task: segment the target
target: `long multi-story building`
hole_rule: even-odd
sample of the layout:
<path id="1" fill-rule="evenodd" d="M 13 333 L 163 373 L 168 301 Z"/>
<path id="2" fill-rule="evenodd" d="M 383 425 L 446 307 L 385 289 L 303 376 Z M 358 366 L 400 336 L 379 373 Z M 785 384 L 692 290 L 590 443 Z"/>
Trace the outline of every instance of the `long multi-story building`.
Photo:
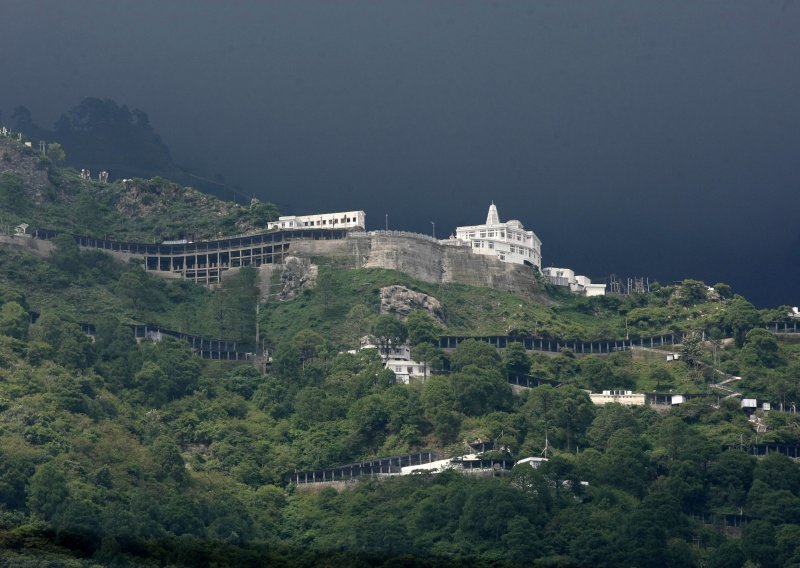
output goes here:
<path id="1" fill-rule="evenodd" d="M 356 211 L 303 215 L 282 216 L 275 222 L 269 223 L 268 228 L 275 229 L 364 229 L 366 215 L 364 210 Z"/>
<path id="2" fill-rule="evenodd" d="M 493 201 L 489 208 L 486 223 L 482 225 L 465 226 L 457 227 L 455 238 L 462 241 L 469 242 L 473 253 L 494 256 L 504 262 L 534 266 L 541 269 L 541 242 L 534 232 L 525 229 L 520 221 L 512 220 L 505 222 L 500 222 L 499 215 Z"/>

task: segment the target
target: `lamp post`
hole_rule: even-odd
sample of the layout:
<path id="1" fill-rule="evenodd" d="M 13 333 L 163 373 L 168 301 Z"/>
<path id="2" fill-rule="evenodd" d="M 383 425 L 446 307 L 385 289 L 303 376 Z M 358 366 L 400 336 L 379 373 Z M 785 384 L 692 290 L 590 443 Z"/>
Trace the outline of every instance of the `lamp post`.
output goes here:
<path id="1" fill-rule="evenodd" d="M 385 215 L 385 230 L 388 231 L 388 218 L 389 216 L 387 212 Z"/>
<path id="2" fill-rule="evenodd" d="M 432 229 L 432 235 L 434 239 L 436 238 L 435 227 L 435 222 L 431 221 Z"/>

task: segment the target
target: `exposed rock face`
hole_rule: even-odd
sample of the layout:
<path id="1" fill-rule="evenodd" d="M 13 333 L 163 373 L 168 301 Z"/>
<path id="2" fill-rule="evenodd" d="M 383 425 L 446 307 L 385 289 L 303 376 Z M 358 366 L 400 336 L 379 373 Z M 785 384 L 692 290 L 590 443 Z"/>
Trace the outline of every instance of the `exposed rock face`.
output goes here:
<path id="1" fill-rule="evenodd" d="M 380 310 L 382 314 L 389 313 L 397 314 L 404 320 L 413 310 L 421 310 L 425 311 L 437 322 L 443 324 L 445 323 L 442 317 L 443 311 L 441 303 L 434 297 L 418 292 L 413 291 L 403 286 L 394 285 L 381 288 L 380 292 L 381 304 Z"/>
<path id="2" fill-rule="evenodd" d="M 313 287 L 316 282 L 318 271 L 318 267 L 308 260 L 295 257 L 287 257 L 282 267 L 281 274 L 281 289 L 279 293 L 280 300 L 289 300 L 295 297 L 303 290 L 307 288 Z"/>

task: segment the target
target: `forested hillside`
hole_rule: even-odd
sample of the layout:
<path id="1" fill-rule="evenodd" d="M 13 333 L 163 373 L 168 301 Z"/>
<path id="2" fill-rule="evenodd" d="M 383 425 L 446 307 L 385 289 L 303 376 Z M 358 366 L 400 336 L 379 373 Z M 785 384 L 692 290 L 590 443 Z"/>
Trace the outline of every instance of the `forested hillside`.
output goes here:
<path id="1" fill-rule="evenodd" d="M 639 295 L 584 298 L 545 288 L 540 303 L 496 291 L 455 285 L 433 286 L 393 271 L 320 267 L 316 283 L 287 301 L 257 296 L 258 272 L 248 267 L 214 291 L 181 280 L 159 281 L 135 264 L 123 265 L 100 251 L 80 250 L 67 233 L 102 232 L 107 221 L 119 238 L 151 240 L 165 236 L 149 216 L 125 215 L 116 207 L 127 193 L 81 180 L 79 175 L 8 142 L 0 161 L 3 224 L 42 224 L 66 234 L 55 241 L 55 253 L 44 259 L 11 244 L 0 245 L 0 557 L 3 566 L 222 566 L 226 565 L 481 566 L 800 566 L 800 468 L 785 452 L 800 447 L 800 420 L 794 411 L 800 384 L 800 334 L 775 334 L 766 324 L 793 323 L 787 306 L 760 311 L 723 283 L 712 287 L 689 280 Z M 294 485 L 291 474 L 418 452 L 434 452 L 449 458 L 473 452 L 475 441 L 492 448 L 483 457 L 512 461 L 547 456 L 538 470 L 525 463 L 472 476 L 453 471 L 361 479 L 345 484 Z M 526 352 L 518 342 L 500 350 L 482 341 L 467 340 L 451 351 L 438 348 L 439 336 L 495 335 L 593 341 L 664 335 L 680 335 L 679 360 L 667 361 L 665 350 L 623 350 L 604 355 Z M 271 356 L 270 372 L 264 375 L 251 363 L 202 360 L 183 340 L 137 341 L 129 324 L 150 323 L 192 334 L 236 340 L 258 355 L 265 347 Z M 355 351 L 368 333 L 381 345 L 405 341 L 431 374 L 401 385 L 374 350 Z M 593 405 L 587 393 L 611 389 L 695 396 L 678 406 Z M 437 299 L 442 307 L 434 313 L 417 310 L 402 318 L 381 308 L 380 288 L 396 284 Z M 161 198 L 157 218 L 189 228 L 194 200 Z M 254 212 L 209 200 L 223 217 L 198 210 L 197 220 L 242 219 Z M 89 223 L 74 207 L 108 198 L 108 209 Z M 748 417 L 740 402 L 749 396 L 773 405 Z M 35 171 L 44 172 L 54 195 L 37 197 Z M 511 388 L 514 376 L 540 382 L 535 388 Z M 737 397 L 714 386 L 733 376 Z M 168 182 L 136 180 L 137 188 Z M 766 456 L 754 455 L 765 444 L 774 449 Z M 80 327 L 94 323 L 91 338 Z M 224 230 L 239 230 L 234 220 Z"/>

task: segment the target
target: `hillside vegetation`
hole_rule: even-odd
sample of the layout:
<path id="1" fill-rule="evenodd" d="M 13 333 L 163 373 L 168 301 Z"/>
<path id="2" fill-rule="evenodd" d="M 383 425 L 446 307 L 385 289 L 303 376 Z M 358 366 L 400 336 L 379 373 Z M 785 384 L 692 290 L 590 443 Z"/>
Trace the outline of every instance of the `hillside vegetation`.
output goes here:
<path id="1" fill-rule="evenodd" d="M 759 434 L 738 401 L 711 385 L 732 374 L 738 391 L 789 409 L 800 397 L 800 344 L 762 329 L 764 323 L 788 319 L 786 307 L 760 311 L 721 283 L 714 290 L 691 280 L 642 295 L 586 299 L 547 289 L 538 303 L 492 290 L 453 285 L 433 286 L 389 270 L 346 270 L 322 266 L 315 286 L 286 301 L 263 297 L 258 316 L 261 339 L 272 355 L 271 373 L 264 375 L 248 364 L 207 361 L 195 356 L 186 343 L 170 339 L 137 344 L 127 323 L 148 322 L 195 334 L 235 339 L 256 350 L 257 271 L 247 268 L 212 292 L 188 282 L 157 280 L 135 265 L 122 265 L 99 251 L 80 251 L 69 238 L 58 238 L 55 255 L 44 259 L 12 247 L 0 247 L 0 557 L 4 566 L 303 566 L 326 565 L 369 566 L 788 566 L 800 564 L 800 467 L 785 455 L 752 456 L 754 443 L 800 444 L 800 420 L 794 412 L 758 411 Z M 102 203 L 111 187 L 86 183 L 53 163 L 27 170 L 21 163 L 38 157 L 14 146 L 3 181 L 4 217 L 75 233 L 89 229 L 72 209 L 78 195 Z M 510 472 L 479 477 L 452 472 L 363 480 L 338 493 L 332 486 L 309 489 L 289 483 L 292 472 L 323 469 L 378 457 L 425 451 L 451 456 L 467 454 L 476 440 L 495 447 L 487 456 L 512 460 L 547 455 L 539 470 L 521 463 Z M 607 356 L 578 356 L 567 349 L 555 355 L 528 353 L 517 344 L 499 352 L 484 342 L 466 340 L 448 354 L 435 347 L 438 336 L 494 334 L 592 340 L 674 333 L 686 334 L 679 361 L 667 362 L 663 353 L 618 352 Z M 433 373 L 425 380 L 400 385 L 373 350 L 349 353 L 367 333 L 380 342 L 407 340 Z M 586 392 L 608 389 L 704 395 L 674 408 L 594 406 Z M 424 311 L 413 311 L 404 321 L 379 311 L 381 287 L 398 284 L 438 299 L 440 324 Z M 121 189 L 94 227 L 113 221 L 117 234 L 143 240 L 161 237 L 149 221 L 120 213 Z M 191 220 L 189 201 L 164 199 L 155 217 Z M 37 171 L 67 181 L 52 198 L 37 196 Z M 733 515 L 744 528 L 726 532 L 701 522 L 713 515 Z M 535 376 L 548 384 L 512 392 L 508 376 Z M 78 322 L 96 323 L 95 338 L 84 336 Z"/>

